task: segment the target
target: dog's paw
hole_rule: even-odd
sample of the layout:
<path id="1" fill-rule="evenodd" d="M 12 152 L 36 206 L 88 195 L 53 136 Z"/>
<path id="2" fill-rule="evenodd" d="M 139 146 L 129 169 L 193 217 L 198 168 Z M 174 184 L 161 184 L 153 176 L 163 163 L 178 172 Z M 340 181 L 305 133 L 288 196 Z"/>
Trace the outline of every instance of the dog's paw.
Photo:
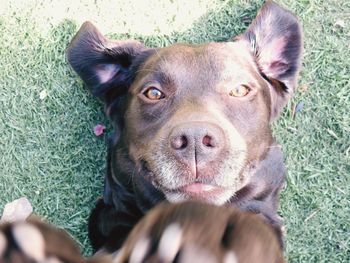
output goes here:
<path id="1" fill-rule="evenodd" d="M 32 263 L 36 262 L 55 263 L 79 263 L 84 261 L 84 259 L 81 255 L 78 246 L 66 232 L 55 228 L 37 219 L 29 219 L 28 221 L 24 221 L 12 223 L 7 223 L 0 225 L 0 263 Z"/>
<path id="2" fill-rule="evenodd" d="M 280 263 L 285 261 L 276 236 L 272 229 L 260 219 L 257 215 L 241 212 L 230 207 L 219 207 L 201 203 L 189 202 L 180 204 L 162 204 L 151 211 L 133 230 L 124 245 L 116 256 L 115 263 L 128 262 L 132 263 L 141 262 L 199 262 L 208 263 L 221 262 L 228 263 L 243 262 Z"/>

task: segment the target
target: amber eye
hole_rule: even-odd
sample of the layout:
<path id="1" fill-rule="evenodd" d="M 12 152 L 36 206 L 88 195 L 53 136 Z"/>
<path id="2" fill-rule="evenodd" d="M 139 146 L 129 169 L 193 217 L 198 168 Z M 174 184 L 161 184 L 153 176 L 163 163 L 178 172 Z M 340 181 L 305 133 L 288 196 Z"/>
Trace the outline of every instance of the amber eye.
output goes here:
<path id="1" fill-rule="evenodd" d="M 165 97 L 163 93 L 161 91 L 154 87 L 151 87 L 149 88 L 143 93 L 148 99 L 153 100 L 160 100 L 164 98 Z"/>
<path id="2" fill-rule="evenodd" d="M 230 91 L 229 95 L 235 97 L 243 97 L 247 95 L 250 91 L 250 88 L 248 86 L 244 85 L 239 85 L 237 86 Z"/>

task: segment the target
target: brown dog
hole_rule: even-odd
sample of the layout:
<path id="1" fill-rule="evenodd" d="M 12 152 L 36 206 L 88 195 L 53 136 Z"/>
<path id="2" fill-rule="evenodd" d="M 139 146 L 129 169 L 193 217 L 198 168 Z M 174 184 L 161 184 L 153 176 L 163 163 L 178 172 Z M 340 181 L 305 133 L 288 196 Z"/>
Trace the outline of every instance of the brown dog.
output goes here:
<path id="1" fill-rule="evenodd" d="M 284 169 L 282 153 L 272 137 L 270 122 L 278 116 L 282 108 L 293 93 L 299 70 L 302 50 L 302 35 L 301 28 L 295 16 L 270 0 L 263 7 L 246 32 L 231 41 L 198 45 L 178 44 L 163 48 L 151 49 L 136 41 L 113 41 L 106 39 L 89 21 L 83 25 L 68 48 L 68 61 L 94 94 L 105 103 L 106 113 L 114 125 L 115 133 L 109 146 L 107 171 L 103 200 L 99 201 L 90 218 L 90 238 L 95 249 L 102 247 L 112 251 L 120 247 L 127 234 L 144 213 L 161 201 L 177 202 L 194 199 L 218 205 L 229 203 L 243 210 L 260 214 L 280 233 L 280 222 L 277 215 L 278 195 L 284 181 Z"/>
<path id="2" fill-rule="evenodd" d="M 202 203 L 188 202 L 180 204 L 162 204 L 151 210 L 135 227 L 119 252 L 115 262 L 119 263 L 134 262 L 168 262 L 174 262 L 189 263 L 193 262 L 210 263 L 220 262 L 227 263 L 284 263 L 283 255 L 276 236 L 272 229 L 267 225 L 256 215 L 239 211 L 231 207 L 217 206 Z"/>

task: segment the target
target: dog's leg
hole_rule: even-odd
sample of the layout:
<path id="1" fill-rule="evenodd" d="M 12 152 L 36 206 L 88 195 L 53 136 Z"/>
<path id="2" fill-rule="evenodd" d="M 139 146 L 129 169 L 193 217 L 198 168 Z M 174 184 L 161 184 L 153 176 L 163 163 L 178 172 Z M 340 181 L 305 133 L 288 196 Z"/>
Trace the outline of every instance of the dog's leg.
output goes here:
<path id="1" fill-rule="evenodd" d="M 113 252 L 120 248 L 123 242 L 132 228 L 142 216 L 142 214 L 135 204 L 134 196 L 123 187 L 115 181 L 112 168 L 112 153 L 114 145 L 113 141 L 110 139 L 107 156 L 107 172 L 105 179 L 103 198 L 100 198 L 97 202 L 95 207 L 90 214 L 88 226 L 91 244 L 95 252 L 103 247 L 106 251 Z"/>
<path id="2" fill-rule="evenodd" d="M 136 225 L 116 257 L 115 262 L 187 262 L 203 262 L 207 263 L 220 262 L 237 262 L 284 263 L 283 254 L 275 235 L 270 227 L 257 216 L 250 213 L 245 213 L 231 207 L 209 205 L 204 203 L 185 202 L 177 204 L 164 203 L 154 208 Z"/>
<path id="3" fill-rule="evenodd" d="M 83 263 L 85 260 L 81 254 L 78 245 L 65 231 L 55 228 L 35 217 L 31 217 L 25 221 L 21 221 L 12 223 L 4 223 L 0 224 L 0 263 L 18 263 L 41 262 L 58 262 Z"/>
<path id="4" fill-rule="evenodd" d="M 261 216 L 265 222 L 272 226 L 277 235 L 282 248 L 283 246 L 282 218 L 277 214 L 279 194 L 284 185 L 285 177 L 285 167 L 283 161 L 283 155 L 280 145 L 273 144 L 270 148 L 264 160 L 260 162 L 256 167 L 246 172 L 251 179 L 250 183 L 245 187 L 238 191 L 235 196 L 231 200 L 231 204 L 236 207 L 244 211 L 247 211 L 255 213 Z"/>

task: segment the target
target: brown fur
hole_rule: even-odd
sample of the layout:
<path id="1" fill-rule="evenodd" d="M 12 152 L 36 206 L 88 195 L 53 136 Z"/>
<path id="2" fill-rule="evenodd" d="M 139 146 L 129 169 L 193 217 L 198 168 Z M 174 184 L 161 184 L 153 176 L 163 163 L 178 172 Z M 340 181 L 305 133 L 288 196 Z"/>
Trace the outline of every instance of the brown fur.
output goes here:
<path id="1" fill-rule="evenodd" d="M 117 263 L 129 262 L 130 258 L 133 253 L 141 253 L 142 262 L 179 262 L 183 263 L 196 262 L 210 263 L 215 262 L 235 262 L 229 260 L 229 254 L 233 254 L 238 263 L 250 263 L 254 262 L 265 263 L 281 263 L 285 262 L 277 239 L 275 234 L 270 227 L 263 222 L 260 218 L 253 214 L 241 212 L 230 207 L 219 207 L 207 204 L 190 202 L 179 204 L 161 204 L 147 214 L 133 230 L 119 253 Z M 160 246 L 160 241 L 165 234 L 165 231 L 176 224 L 181 233 L 180 242 L 172 260 L 168 261 L 162 258 L 162 252 Z M 175 230 L 172 236 L 171 242 L 167 243 L 166 251 L 172 251 L 175 243 L 177 243 L 177 234 Z M 149 249 L 144 251 L 135 251 L 141 249 L 136 247 L 138 243 L 142 239 L 147 240 L 149 244 Z"/>
<path id="2" fill-rule="evenodd" d="M 230 207 L 223 206 L 219 207 L 203 203 L 193 202 L 178 204 L 168 204 L 164 203 L 151 210 L 135 227 L 119 252 L 111 254 L 101 252 L 93 257 L 85 258 L 81 255 L 78 246 L 68 234 L 36 218 L 31 218 L 25 222 L 20 222 L 0 224 L 0 263 L 30 263 L 41 262 L 64 263 L 117 263 L 136 262 L 131 260 L 133 254 L 139 254 L 139 263 L 174 262 L 186 263 L 195 262 L 212 263 L 216 262 L 233 263 L 237 262 L 284 263 L 283 256 L 276 235 L 269 226 L 254 214 L 244 213 Z M 141 240 L 146 240 L 148 249 L 140 247 Z M 175 231 L 169 232 L 170 228 L 175 226 Z"/>
<path id="3" fill-rule="evenodd" d="M 32 246 L 31 252 L 35 255 L 38 254 L 43 254 L 45 259 L 53 258 L 59 262 L 72 263 L 83 263 L 84 259 L 81 255 L 78 247 L 74 240 L 64 231 L 57 229 L 35 217 L 32 217 L 25 222 L 20 222 L 0 224 L 0 234 L 5 237 L 6 243 L 3 251 L 0 257 L 0 263 L 14 263 L 37 262 L 32 256 L 25 253 L 23 249 L 23 244 L 20 243 L 18 237 L 24 239 L 28 244 Z M 23 231 L 18 233 L 17 240 L 14 234 L 14 229 L 19 226 L 26 226 L 38 231 L 38 236 L 27 236 L 26 232 Z M 40 246 L 41 238 L 45 245 Z"/>

